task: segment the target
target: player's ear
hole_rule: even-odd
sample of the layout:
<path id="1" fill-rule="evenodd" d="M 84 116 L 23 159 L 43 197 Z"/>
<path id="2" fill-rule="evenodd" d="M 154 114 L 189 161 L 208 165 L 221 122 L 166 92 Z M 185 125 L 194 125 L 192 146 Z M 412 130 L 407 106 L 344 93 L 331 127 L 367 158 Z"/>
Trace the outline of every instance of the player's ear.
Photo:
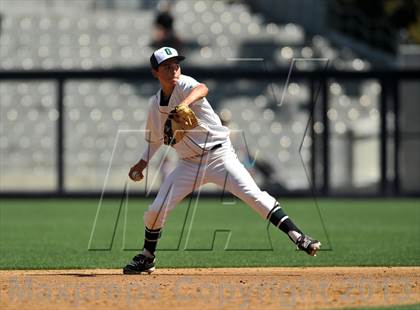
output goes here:
<path id="1" fill-rule="evenodd" d="M 153 68 L 152 67 L 151 72 L 153 76 L 153 77 L 158 78 L 157 74 L 157 70 Z"/>

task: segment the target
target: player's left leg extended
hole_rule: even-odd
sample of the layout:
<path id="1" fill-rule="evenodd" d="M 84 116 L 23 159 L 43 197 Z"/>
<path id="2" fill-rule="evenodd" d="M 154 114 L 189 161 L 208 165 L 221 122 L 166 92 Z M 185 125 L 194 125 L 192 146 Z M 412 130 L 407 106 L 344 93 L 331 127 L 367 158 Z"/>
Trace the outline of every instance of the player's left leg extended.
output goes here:
<path id="1" fill-rule="evenodd" d="M 299 249 L 304 251 L 310 255 L 315 256 L 317 251 L 320 247 L 321 243 L 304 234 L 293 222 L 286 214 L 274 197 L 265 192 L 260 189 L 244 166 L 238 159 L 235 153 L 231 151 L 220 150 L 219 157 L 211 162 L 211 169 L 208 170 L 207 175 L 208 180 L 221 186 L 245 202 L 250 206 L 262 217 L 270 221 L 275 226 L 288 235 L 288 236 L 296 245 Z"/>
<path id="2" fill-rule="evenodd" d="M 145 233 L 144 238 L 144 244 L 143 248 L 123 269 L 123 274 L 131 274 L 150 273 L 154 271 L 155 267 L 155 253 L 159 239 L 167 217 L 169 214 L 182 199 L 205 182 L 203 178 L 204 168 L 197 163 L 185 161 L 181 160 L 175 170 L 171 172 L 161 185 L 158 193 L 154 201 L 148 208 L 144 214 Z"/>

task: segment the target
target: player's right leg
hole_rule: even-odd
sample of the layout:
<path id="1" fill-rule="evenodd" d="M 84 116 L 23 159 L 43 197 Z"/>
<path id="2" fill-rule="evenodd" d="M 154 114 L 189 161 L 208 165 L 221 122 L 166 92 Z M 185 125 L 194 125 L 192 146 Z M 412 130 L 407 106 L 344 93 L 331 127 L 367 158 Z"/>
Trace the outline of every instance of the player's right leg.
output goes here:
<path id="1" fill-rule="evenodd" d="M 150 273 L 154 271 L 155 267 L 155 253 L 157 246 L 166 218 L 170 212 L 184 198 L 195 189 L 203 184 L 202 176 L 203 172 L 199 164 L 186 161 L 180 161 L 177 167 L 164 181 L 161 185 L 157 195 L 155 199 L 144 214 L 145 233 L 143 249 L 132 260 L 123 270 L 123 274 L 131 274 Z"/>
<path id="2" fill-rule="evenodd" d="M 254 209 L 262 218 L 267 219 L 275 226 L 285 233 L 295 244 L 301 250 L 312 256 L 315 256 L 317 251 L 320 247 L 321 243 L 304 234 L 286 214 L 274 197 L 273 197 L 266 192 L 261 190 L 255 182 L 252 177 L 242 164 L 237 158 L 235 154 L 227 151 L 225 156 L 221 157 L 212 163 L 213 168 L 208 171 L 210 181 L 221 186 L 242 200 Z"/>

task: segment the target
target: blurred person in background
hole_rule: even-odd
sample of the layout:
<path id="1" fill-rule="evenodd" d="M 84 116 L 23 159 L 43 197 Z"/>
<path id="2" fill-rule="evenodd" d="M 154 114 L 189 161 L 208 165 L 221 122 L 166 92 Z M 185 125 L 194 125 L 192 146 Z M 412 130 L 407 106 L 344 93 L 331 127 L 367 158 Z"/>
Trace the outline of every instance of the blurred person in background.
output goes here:
<path id="1" fill-rule="evenodd" d="M 170 46 L 174 47 L 178 51 L 182 52 L 182 43 L 175 31 L 173 26 L 174 24 L 174 18 L 171 12 L 171 6 L 169 2 L 165 2 L 164 4 L 160 5 L 154 23 L 153 36 L 151 45 L 156 49 L 166 46 Z"/>

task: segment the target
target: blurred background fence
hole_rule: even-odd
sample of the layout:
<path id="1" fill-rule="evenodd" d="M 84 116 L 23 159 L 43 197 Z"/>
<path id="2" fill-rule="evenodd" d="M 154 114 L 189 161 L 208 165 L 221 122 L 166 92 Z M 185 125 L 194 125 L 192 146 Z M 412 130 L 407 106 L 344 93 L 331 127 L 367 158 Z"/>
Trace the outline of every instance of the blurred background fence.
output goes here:
<path id="1" fill-rule="evenodd" d="M 188 56 L 181 70 L 210 86 L 209 101 L 232 132 L 231 138 L 241 159 L 262 187 L 277 195 L 322 195 L 337 196 L 420 195 L 420 54 L 418 45 L 398 42 L 397 30 L 367 29 L 362 37 L 354 31 L 360 27 L 360 11 L 343 9 L 342 1 L 281 1 L 275 7 L 271 1 L 181 1 L 95 0 L 72 1 L 0 0 L 0 196 L 75 196 L 120 195 L 130 166 L 137 161 L 145 147 L 144 130 L 149 100 L 158 91 L 158 84 L 150 75 L 148 60 L 155 47 L 171 43 Z M 141 196 L 146 188 L 155 193 L 161 181 L 175 165 L 176 155 L 162 148 L 150 165 L 147 180 L 134 191 Z M 206 185 L 204 192 L 211 195 L 220 195 L 220 189 Z M 307 19 L 296 18 L 297 12 L 306 12 Z M 170 37 L 158 42 L 170 27 Z"/>
<path id="2" fill-rule="evenodd" d="M 209 97 L 215 109 L 230 120 L 236 146 L 239 151 L 249 148 L 242 158 L 261 181 L 270 175 L 272 183 L 262 184 L 281 194 L 310 194 L 310 180 L 319 194 L 340 194 L 395 195 L 418 194 L 420 146 L 420 133 L 415 112 L 410 109 L 411 97 L 401 95 L 402 90 L 411 93 L 418 91 L 420 71 L 373 71 L 367 72 L 327 71 L 295 72 L 291 77 L 284 105 L 280 103 L 283 91 L 268 100 L 261 96 L 264 92 L 283 87 L 289 71 L 239 70 L 227 72 L 224 68 L 202 69 L 187 67 L 185 71 L 210 85 L 211 91 Z M 99 192 L 105 187 L 107 192 L 120 193 L 128 167 L 137 160 L 145 144 L 143 131 L 149 99 L 156 88 L 148 70 L 102 70 L 96 71 L 53 71 L 0 73 L 2 101 L 2 127 L 1 194 L 47 193 L 52 194 L 75 194 Z M 295 88 L 305 88 L 305 98 L 299 102 L 291 102 L 287 98 Z M 344 85 L 348 85 L 357 93 L 364 89 L 356 99 L 342 94 Z M 265 162 L 274 171 L 272 175 L 256 166 Z M 157 173 L 162 159 L 160 158 L 150 172 L 152 176 Z"/>

